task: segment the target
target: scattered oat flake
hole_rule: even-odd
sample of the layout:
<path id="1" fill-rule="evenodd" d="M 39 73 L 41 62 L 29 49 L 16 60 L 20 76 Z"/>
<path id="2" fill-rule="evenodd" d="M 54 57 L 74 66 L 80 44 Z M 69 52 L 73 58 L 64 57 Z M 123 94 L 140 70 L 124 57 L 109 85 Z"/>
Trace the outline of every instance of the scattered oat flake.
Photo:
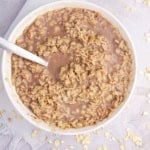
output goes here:
<path id="1" fill-rule="evenodd" d="M 147 73 L 150 73 L 150 67 L 147 67 L 146 70 Z"/>
<path id="2" fill-rule="evenodd" d="M 116 141 L 116 138 L 114 137 L 110 138 L 113 140 L 111 141 Z"/>
<path id="3" fill-rule="evenodd" d="M 124 139 L 124 141 L 127 141 L 128 139 L 128 135 L 126 135 Z"/>
<path id="4" fill-rule="evenodd" d="M 71 145 L 69 147 L 71 150 L 76 148 L 74 147 L 76 146 Z"/>
<path id="5" fill-rule="evenodd" d="M 103 150 L 102 146 L 99 146 L 95 149 L 98 150 Z"/>
<path id="6" fill-rule="evenodd" d="M 145 75 L 148 81 L 149 79 L 150 81 L 150 74 L 145 73 Z"/>
<path id="7" fill-rule="evenodd" d="M 96 130 L 95 133 L 96 135 L 100 135 L 101 134 L 101 130 Z"/>
<path id="8" fill-rule="evenodd" d="M 61 140 L 61 144 L 65 143 L 63 142 L 65 141 Z"/>
<path id="9" fill-rule="evenodd" d="M 149 123 L 146 127 L 149 131 L 150 129 L 150 125 Z"/>
<path id="10" fill-rule="evenodd" d="M 83 150 L 88 150 L 88 146 L 87 145 L 83 145 Z"/>
<path id="11" fill-rule="evenodd" d="M 5 110 L 0 110 L 0 116 L 2 116 L 5 112 Z"/>
<path id="12" fill-rule="evenodd" d="M 57 139 L 55 140 L 54 141 L 54 146 L 57 147 L 61 144 L 61 141 Z"/>
<path id="13" fill-rule="evenodd" d="M 52 139 L 51 139 L 47 137 L 46 140 L 49 144 L 52 144 L 53 143 Z"/>
<path id="14" fill-rule="evenodd" d="M 103 150 L 107 150 L 107 146 L 105 144 L 103 147 Z"/>
<path id="15" fill-rule="evenodd" d="M 17 113 L 14 111 L 12 111 L 12 116 L 14 119 L 21 120 L 23 119 L 22 116 L 21 116 Z"/>
<path id="16" fill-rule="evenodd" d="M 87 135 L 85 134 L 83 135 L 76 135 L 75 137 L 77 141 L 78 142 L 82 144 L 82 145 L 86 145 L 90 143 L 90 135 L 88 133 Z"/>
<path id="17" fill-rule="evenodd" d="M 150 32 L 146 32 L 148 33 L 145 33 L 145 39 L 149 44 L 150 42 Z"/>
<path id="18" fill-rule="evenodd" d="M 144 0 L 144 4 L 147 4 L 145 5 L 150 6 L 150 0 Z"/>
<path id="19" fill-rule="evenodd" d="M 103 146 L 99 146 L 95 149 L 98 150 L 107 150 L 107 146 L 105 145 L 101 145 Z"/>
<path id="20" fill-rule="evenodd" d="M 120 146 L 120 150 L 125 150 L 125 148 L 123 143 L 120 143 L 119 148 Z"/>
<path id="21" fill-rule="evenodd" d="M 142 116 L 148 116 L 149 114 L 149 112 L 144 111 L 142 114 Z"/>
<path id="22" fill-rule="evenodd" d="M 145 74 L 146 77 L 149 81 L 150 79 L 150 67 L 147 67 L 144 74 Z"/>
<path id="23" fill-rule="evenodd" d="M 115 137 L 112 136 L 109 130 L 107 130 L 104 134 L 106 138 L 110 141 L 116 141 Z"/>
<path id="24" fill-rule="evenodd" d="M 137 10 L 137 8 L 136 7 L 127 5 L 125 8 L 127 12 L 136 12 Z"/>
<path id="25" fill-rule="evenodd" d="M 111 136 L 109 131 L 106 131 L 105 134 L 104 134 L 107 139 L 110 139 L 110 135 Z"/>
<path id="26" fill-rule="evenodd" d="M 38 133 L 39 133 L 39 129 L 34 129 L 32 132 L 31 136 L 33 139 L 36 138 Z"/>
<path id="27" fill-rule="evenodd" d="M 132 132 L 128 127 L 127 132 L 127 137 L 137 146 L 142 146 L 142 139 L 139 137 L 134 133 L 133 134 L 133 130 Z"/>

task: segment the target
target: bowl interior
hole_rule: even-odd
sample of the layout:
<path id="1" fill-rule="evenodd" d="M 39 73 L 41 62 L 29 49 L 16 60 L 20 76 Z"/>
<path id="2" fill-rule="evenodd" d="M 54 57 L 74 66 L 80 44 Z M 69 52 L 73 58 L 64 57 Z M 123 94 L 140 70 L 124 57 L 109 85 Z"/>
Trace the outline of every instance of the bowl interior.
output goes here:
<path id="1" fill-rule="evenodd" d="M 62 130 L 55 127 L 50 127 L 42 121 L 35 117 L 33 113 L 26 107 L 24 106 L 22 102 L 19 98 L 16 92 L 15 88 L 12 84 L 11 79 L 11 53 L 6 52 L 5 51 L 3 55 L 2 66 L 2 70 L 4 85 L 6 90 L 9 97 L 9 98 L 15 107 L 23 116 L 25 118 L 30 122 L 36 126 L 47 131 L 50 131 L 61 134 L 66 134 L 70 135 L 75 134 L 79 134 L 94 130 L 102 126 L 107 123 L 111 120 L 117 115 L 118 115 L 120 111 L 129 98 L 130 94 L 131 95 L 134 84 L 136 72 L 136 68 L 134 48 L 132 44 L 128 34 L 126 30 L 118 20 L 107 11 L 100 7 L 96 5 L 87 2 L 71 1 L 60 1 L 58 2 L 50 3 L 46 5 L 42 6 L 30 13 L 24 18 L 19 23 L 12 32 L 9 37 L 8 40 L 14 43 L 18 36 L 22 34 L 23 30 L 34 21 L 36 17 L 45 13 L 49 11 L 66 7 L 79 8 L 83 8 L 93 10 L 98 12 L 109 21 L 116 27 L 118 28 L 123 37 L 126 41 L 127 42 L 129 47 L 132 51 L 133 57 L 133 74 L 132 81 L 129 88 L 129 93 L 124 101 L 119 107 L 115 109 L 113 113 L 107 118 L 93 126 L 86 127 L 77 129 L 72 129 Z"/>

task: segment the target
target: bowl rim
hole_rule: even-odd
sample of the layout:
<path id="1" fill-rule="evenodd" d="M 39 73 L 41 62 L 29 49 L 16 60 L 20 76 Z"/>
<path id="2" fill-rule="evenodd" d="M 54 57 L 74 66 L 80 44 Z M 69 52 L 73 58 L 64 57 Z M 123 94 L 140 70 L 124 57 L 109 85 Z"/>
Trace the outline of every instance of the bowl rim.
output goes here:
<path id="1" fill-rule="evenodd" d="M 67 7 L 68 3 L 72 4 L 81 5 L 80 9 L 81 8 L 90 9 L 85 7 L 87 7 L 87 6 L 91 7 L 91 10 L 95 8 L 97 9 L 96 12 L 98 12 L 106 19 L 112 24 L 116 23 L 121 29 L 120 32 L 123 31 L 127 39 L 126 40 L 126 41 L 130 46 L 132 52 L 133 58 L 134 71 L 132 79 L 132 83 L 130 88 L 129 93 L 124 100 L 113 112 L 110 116 L 96 124 L 92 126 L 74 129 L 67 130 L 57 129 L 56 130 L 50 127 L 48 128 L 42 126 L 42 124 L 38 124 L 34 118 L 29 118 L 33 116 L 30 116 L 30 117 L 20 109 L 19 110 L 17 104 L 16 106 L 17 101 L 12 98 L 12 96 L 9 91 L 8 84 L 5 79 L 5 67 L 6 61 L 5 63 L 5 58 L 7 58 L 8 52 L 4 51 L 3 53 L 2 60 L 2 78 L 5 89 L 6 92 L 11 102 L 16 110 L 29 122 L 36 127 L 37 127 L 46 131 L 55 133 L 63 135 L 75 135 L 79 134 L 88 133 L 97 129 L 103 127 L 109 123 L 117 117 L 122 111 L 126 104 L 127 103 L 128 103 L 132 95 L 134 90 L 137 77 L 137 61 L 134 44 L 133 43 L 128 32 L 122 23 L 113 15 L 110 12 L 99 5 L 94 4 L 90 2 L 85 1 L 81 1 L 75 0 L 77 1 L 71 0 L 69 1 L 65 0 L 61 0 L 63 1 L 58 1 L 49 3 L 41 6 L 28 13 L 24 18 L 19 21 L 15 27 L 9 35 L 8 40 L 11 41 L 12 41 L 13 35 L 21 25 L 22 24 L 29 18 L 36 13 L 39 12 L 46 7 L 50 7 L 57 5 L 58 6 L 60 5 L 60 8 L 65 8 L 63 7 L 61 7 L 62 4 L 67 6 L 64 6 Z M 111 18 L 114 22 L 112 23 L 104 14 L 105 14 Z M 77 8 L 77 6 L 73 6 L 73 8 Z M 40 14 L 35 17 L 35 18 L 41 15 L 41 14 Z M 47 11 L 46 11 L 42 13 L 43 14 L 47 12 Z M 51 7 L 50 9 L 49 11 L 52 11 Z M 55 10 L 59 8 L 57 8 L 52 9 Z M 125 39 L 123 35 L 121 34 L 123 37 Z M 28 23 L 31 24 L 32 22 Z M 20 99 L 19 99 L 20 101 L 22 100 Z"/>

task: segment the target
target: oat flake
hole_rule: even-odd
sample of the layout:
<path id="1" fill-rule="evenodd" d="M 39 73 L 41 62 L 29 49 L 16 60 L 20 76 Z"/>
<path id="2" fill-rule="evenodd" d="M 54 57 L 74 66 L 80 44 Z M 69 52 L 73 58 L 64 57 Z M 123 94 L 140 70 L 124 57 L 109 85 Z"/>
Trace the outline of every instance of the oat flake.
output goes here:
<path id="1" fill-rule="evenodd" d="M 50 144 L 54 143 L 53 142 L 52 139 L 48 138 L 46 138 L 46 141 Z"/>
<path id="2" fill-rule="evenodd" d="M 0 110 L 0 118 L 5 112 L 5 110 Z"/>
<path id="3" fill-rule="evenodd" d="M 148 116 L 149 114 L 149 112 L 144 111 L 142 114 L 142 116 Z"/>
<path id="4" fill-rule="evenodd" d="M 102 145 L 104 146 L 99 146 L 95 149 L 98 150 L 108 150 L 106 145 Z"/>
<path id="5" fill-rule="evenodd" d="M 61 141 L 59 140 L 55 140 L 54 142 L 54 146 L 58 147 L 61 143 Z"/>
<path id="6" fill-rule="evenodd" d="M 145 5 L 150 6 L 150 0 L 144 0 L 144 4 L 147 4 Z"/>
<path id="7" fill-rule="evenodd" d="M 123 102 L 128 92 L 129 82 L 131 82 L 131 77 L 133 76 L 132 69 L 133 60 L 132 59 L 132 52 L 127 43 L 121 35 L 120 32 L 97 12 L 84 9 L 74 8 L 63 8 L 65 9 L 51 11 L 39 17 L 30 25 L 16 41 L 16 44 L 21 47 L 27 49 L 31 52 L 43 58 L 47 58 L 55 56 L 55 54 L 59 56 L 66 55 L 70 63 L 59 67 L 54 63 L 55 77 L 60 79 L 56 82 L 54 78 L 49 74 L 48 69 L 38 64 L 29 61 L 15 55 L 12 56 L 12 81 L 18 95 L 24 104 L 41 120 L 42 120 L 50 126 L 56 126 L 63 129 L 75 128 L 79 128 L 93 125 L 108 117 L 110 113 Z M 115 36 L 113 41 L 106 37 L 99 31 L 101 28 L 101 21 L 103 22 L 102 27 L 104 26 L 108 28 L 106 33 Z M 79 106 L 73 111 L 72 106 Z M 111 49 L 111 44 L 116 45 Z M 48 23 L 42 23 L 44 19 Z M 47 32 L 51 28 L 53 32 Z M 108 103 L 107 108 L 105 107 L 105 103 Z M 86 139 L 83 143 L 87 144 Z"/>
<path id="8" fill-rule="evenodd" d="M 119 147 L 120 147 L 120 150 L 125 150 L 125 148 L 122 142 Z"/>
<path id="9" fill-rule="evenodd" d="M 137 146 L 142 146 L 142 139 L 139 137 L 134 133 L 132 133 L 134 132 L 129 129 L 127 129 L 127 137 Z"/>
<path id="10" fill-rule="evenodd" d="M 90 136 L 88 135 L 76 135 L 75 137 L 77 141 L 78 142 L 82 144 L 82 145 L 86 145 L 90 143 Z"/>
<path id="11" fill-rule="evenodd" d="M 33 139 L 37 137 L 37 135 L 39 132 L 39 130 L 38 129 L 34 129 L 32 132 L 31 136 Z"/>
<path id="12" fill-rule="evenodd" d="M 132 6 L 126 6 L 125 8 L 127 12 L 130 12 L 128 13 L 132 12 L 132 13 L 137 11 L 137 8 Z"/>
<path id="13" fill-rule="evenodd" d="M 149 131 L 150 129 L 150 125 L 149 123 L 146 127 Z"/>
<path id="14" fill-rule="evenodd" d="M 146 32 L 148 33 L 145 33 L 145 38 L 148 43 L 150 43 L 150 32 Z"/>

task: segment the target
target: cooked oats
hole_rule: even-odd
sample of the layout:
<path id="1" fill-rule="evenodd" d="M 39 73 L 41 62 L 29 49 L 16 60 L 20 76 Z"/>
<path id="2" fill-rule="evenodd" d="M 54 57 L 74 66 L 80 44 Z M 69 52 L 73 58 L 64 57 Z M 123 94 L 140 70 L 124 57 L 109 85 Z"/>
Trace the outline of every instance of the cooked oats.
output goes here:
<path id="1" fill-rule="evenodd" d="M 61 59 L 54 60 L 53 65 L 48 66 L 53 70 L 51 76 L 48 69 L 44 67 L 20 57 L 12 54 L 12 81 L 16 89 L 16 91 L 22 101 L 37 117 L 45 122 L 49 125 L 54 125 L 60 128 L 66 129 L 67 128 L 78 128 L 93 125 L 108 117 L 120 104 L 126 97 L 132 74 L 132 60 L 131 51 L 126 42 L 122 37 L 117 29 L 97 12 L 85 9 L 73 8 L 63 8 L 65 9 L 55 10 L 38 17 L 30 26 L 26 28 L 21 36 L 16 40 L 16 44 L 47 60 L 52 59 L 54 55 L 66 55 L 68 60 L 66 64 L 64 63 L 65 59 Z"/>

